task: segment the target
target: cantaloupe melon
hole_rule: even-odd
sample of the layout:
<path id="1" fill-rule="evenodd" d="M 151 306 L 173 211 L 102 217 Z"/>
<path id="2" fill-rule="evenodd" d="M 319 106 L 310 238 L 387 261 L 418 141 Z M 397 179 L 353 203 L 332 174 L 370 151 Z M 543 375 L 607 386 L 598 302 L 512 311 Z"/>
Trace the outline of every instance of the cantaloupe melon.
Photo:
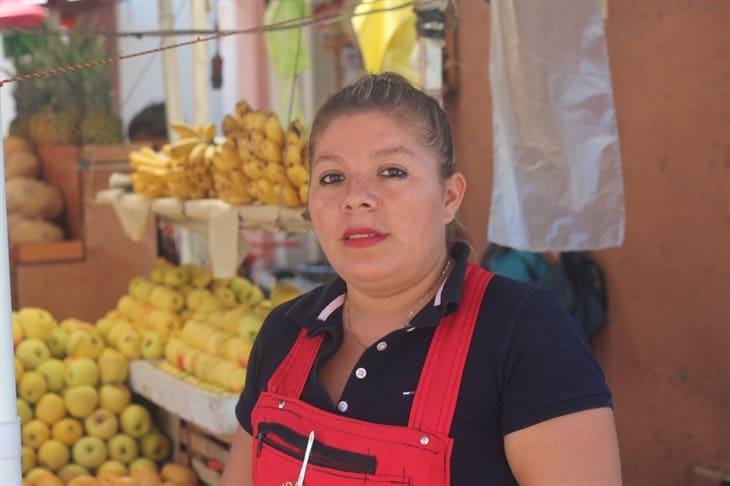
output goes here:
<path id="1" fill-rule="evenodd" d="M 23 177 L 7 180 L 6 187 L 7 208 L 9 213 L 18 213 L 30 219 L 39 218 L 47 220 L 51 220 L 57 218 L 61 213 L 63 209 L 63 201 L 60 191 L 56 188 L 42 181 Z"/>
<path id="2" fill-rule="evenodd" d="M 5 138 L 3 145 L 4 145 L 4 151 L 7 157 L 12 153 L 25 151 L 27 152 L 32 151 L 32 147 L 30 143 L 25 139 L 17 136 L 9 136 Z"/>
<path id="3" fill-rule="evenodd" d="M 8 154 L 5 159 L 5 178 L 6 180 L 20 177 L 37 178 L 39 174 L 39 161 L 37 157 L 34 153 L 27 151 L 19 151 Z"/>
<path id="4" fill-rule="evenodd" d="M 55 224 L 40 220 L 35 220 L 27 219 L 17 214 L 9 214 L 8 219 L 8 229 L 10 246 L 21 243 L 33 243 L 49 241 L 57 241 L 63 239 L 63 231 Z"/>

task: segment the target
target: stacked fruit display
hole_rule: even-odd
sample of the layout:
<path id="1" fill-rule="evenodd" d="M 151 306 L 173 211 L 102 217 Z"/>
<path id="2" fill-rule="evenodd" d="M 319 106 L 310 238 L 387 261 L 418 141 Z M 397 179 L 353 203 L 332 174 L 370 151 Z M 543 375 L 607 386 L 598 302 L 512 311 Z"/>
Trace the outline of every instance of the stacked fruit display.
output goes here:
<path id="1" fill-rule="evenodd" d="M 259 201 L 266 204 L 300 207 L 306 203 L 309 179 L 308 158 L 302 124 L 295 122 L 285 133 L 276 115 L 252 110 L 244 100 L 237 104 L 233 113 L 226 116 L 223 121 L 222 131 L 227 138 L 225 143 L 214 160 L 214 178 L 220 198 L 233 205 L 242 202 Z"/>
<path id="2" fill-rule="evenodd" d="M 18 413 L 22 424 L 22 468 L 29 485 L 62 484 L 80 476 L 123 476 L 142 468 L 156 474 L 157 464 L 169 457 L 170 441 L 154 427 L 150 413 L 144 406 L 131 402 L 131 393 L 125 384 L 129 373 L 129 363 L 125 355 L 105 345 L 103 338 L 91 324 L 74 319 L 68 319 L 58 324 L 49 312 L 37 308 L 24 308 L 13 314 Z"/>
<path id="3" fill-rule="evenodd" d="M 211 170 L 216 149 L 214 142 L 215 125 L 209 124 L 194 127 L 181 123 L 174 123 L 169 127 L 181 137 L 179 141 L 164 145 L 160 154 L 146 147 L 130 152 L 129 159 L 134 171 L 132 178 L 134 191 L 151 198 L 170 196 L 182 199 L 199 199 L 216 196 L 213 185 Z"/>

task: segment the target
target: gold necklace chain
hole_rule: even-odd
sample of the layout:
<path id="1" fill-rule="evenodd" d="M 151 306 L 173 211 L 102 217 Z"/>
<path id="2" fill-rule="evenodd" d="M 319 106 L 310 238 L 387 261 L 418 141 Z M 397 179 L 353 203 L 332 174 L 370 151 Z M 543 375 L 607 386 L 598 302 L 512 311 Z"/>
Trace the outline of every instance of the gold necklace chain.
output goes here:
<path id="1" fill-rule="evenodd" d="M 409 326 L 412 319 L 418 311 L 422 308 L 423 304 L 433 296 L 433 294 L 444 282 L 452 265 L 452 259 L 448 258 L 443 270 L 436 281 L 419 300 L 414 308 L 410 312 L 405 322 L 400 328 L 405 328 Z M 361 342 L 357 337 L 352 328 L 349 301 L 346 293 L 345 302 L 343 308 L 343 313 L 345 318 L 346 328 L 356 343 L 364 349 L 370 347 Z"/>

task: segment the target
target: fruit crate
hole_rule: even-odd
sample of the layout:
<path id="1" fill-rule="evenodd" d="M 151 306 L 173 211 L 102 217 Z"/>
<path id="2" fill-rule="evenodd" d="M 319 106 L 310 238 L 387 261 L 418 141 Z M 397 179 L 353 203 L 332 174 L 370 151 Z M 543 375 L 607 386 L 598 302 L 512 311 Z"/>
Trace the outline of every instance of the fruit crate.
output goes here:
<path id="1" fill-rule="evenodd" d="M 196 425 L 203 429 L 220 436 L 226 436 L 233 435 L 238 427 L 238 423 L 235 414 L 235 406 L 238 400 L 238 395 L 219 395 L 183 381 L 157 368 L 156 361 L 148 360 L 135 360 L 130 363 L 130 386 L 133 391 L 184 420 Z"/>
<path id="2" fill-rule="evenodd" d="M 181 427 L 180 442 L 184 455 L 190 460 L 190 465 L 196 472 L 203 483 L 213 486 L 219 486 L 224 465 L 228 462 L 230 444 L 232 443 L 232 436 L 222 436 L 213 434 L 187 422 Z"/>

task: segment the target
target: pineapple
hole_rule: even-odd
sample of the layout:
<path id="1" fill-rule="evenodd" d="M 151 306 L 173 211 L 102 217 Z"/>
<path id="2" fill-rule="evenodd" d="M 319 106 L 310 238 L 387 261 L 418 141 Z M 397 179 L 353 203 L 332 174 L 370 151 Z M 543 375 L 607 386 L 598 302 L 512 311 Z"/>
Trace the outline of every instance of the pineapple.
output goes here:
<path id="1" fill-rule="evenodd" d="M 81 122 L 81 130 L 82 144 L 104 144 L 119 143 L 123 141 L 123 129 L 121 117 L 113 111 L 111 94 L 112 88 L 110 79 L 105 67 L 98 67 L 85 72 L 84 89 L 86 95 L 84 116 Z"/>

